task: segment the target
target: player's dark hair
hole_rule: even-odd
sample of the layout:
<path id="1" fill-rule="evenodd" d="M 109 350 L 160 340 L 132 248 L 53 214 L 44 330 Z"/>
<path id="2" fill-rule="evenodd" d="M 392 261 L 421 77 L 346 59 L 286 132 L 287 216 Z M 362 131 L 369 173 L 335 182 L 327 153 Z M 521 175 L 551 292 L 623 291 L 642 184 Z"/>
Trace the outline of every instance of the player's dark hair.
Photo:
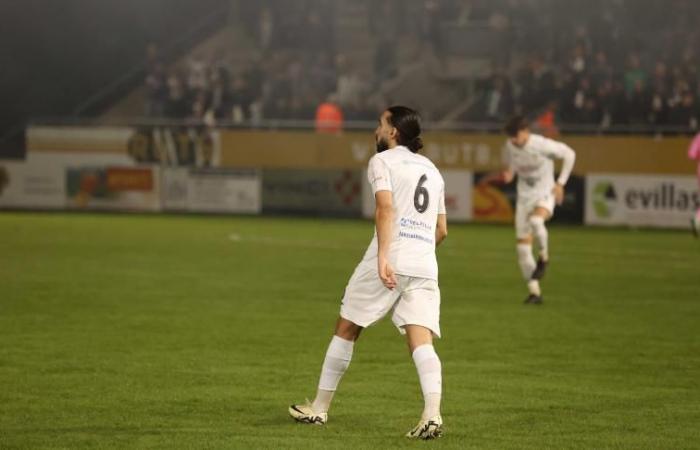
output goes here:
<path id="1" fill-rule="evenodd" d="M 422 140 L 420 136 L 421 132 L 420 117 L 418 112 L 410 108 L 403 106 L 393 106 L 387 109 L 390 114 L 388 121 L 398 132 L 397 142 L 406 147 L 415 154 L 423 147 Z"/>
<path id="2" fill-rule="evenodd" d="M 525 129 L 529 128 L 529 122 L 525 116 L 521 115 L 517 115 L 510 118 L 505 124 L 503 130 L 509 137 L 513 137 L 517 136 L 518 132 Z"/>

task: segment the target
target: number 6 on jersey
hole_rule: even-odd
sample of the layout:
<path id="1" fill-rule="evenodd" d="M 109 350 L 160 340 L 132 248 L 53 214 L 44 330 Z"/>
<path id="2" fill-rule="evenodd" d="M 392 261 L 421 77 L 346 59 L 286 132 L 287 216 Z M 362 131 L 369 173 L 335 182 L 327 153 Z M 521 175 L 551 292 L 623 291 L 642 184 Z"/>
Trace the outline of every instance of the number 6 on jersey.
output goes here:
<path id="1" fill-rule="evenodd" d="M 414 206 L 416 210 L 420 213 L 424 213 L 427 209 L 429 205 L 429 191 L 422 185 L 427 181 L 427 177 L 424 173 L 420 178 L 415 190 L 414 197 Z"/>

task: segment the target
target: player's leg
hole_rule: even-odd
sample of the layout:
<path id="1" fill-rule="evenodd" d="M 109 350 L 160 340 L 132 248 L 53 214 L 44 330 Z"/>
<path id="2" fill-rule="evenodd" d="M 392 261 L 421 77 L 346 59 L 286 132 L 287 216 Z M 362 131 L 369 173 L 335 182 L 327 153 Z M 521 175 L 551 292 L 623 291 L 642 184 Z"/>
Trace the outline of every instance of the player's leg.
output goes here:
<path id="1" fill-rule="evenodd" d="M 353 348 L 362 331 L 362 327 L 340 316 L 335 326 L 335 332 L 328 346 L 321 370 L 321 375 L 318 381 L 318 388 L 313 402 L 304 404 L 293 405 L 289 407 L 289 414 L 299 422 L 317 425 L 324 425 L 328 420 L 328 411 L 339 383 L 349 366 L 352 359 Z"/>
<path id="2" fill-rule="evenodd" d="M 316 396 L 313 402 L 303 405 L 292 405 L 289 409 L 289 414 L 299 422 L 323 425 L 327 420 L 327 414 L 335 392 L 342 377 L 349 366 L 353 354 L 354 342 L 358 339 L 363 328 L 370 325 L 383 317 L 392 307 L 398 296 L 396 292 L 390 291 L 383 286 L 374 266 L 370 267 L 360 265 L 356 269 L 349 282 L 342 300 L 340 315 L 336 323 L 334 334 L 328 346 L 322 367 Z"/>
<path id="3" fill-rule="evenodd" d="M 356 324 L 346 319 L 339 317 L 336 324 L 335 334 L 332 338 L 327 350 L 324 360 L 320 377 L 316 396 L 312 404 L 312 409 L 317 412 L 327 413 L 331 403 L 333 396 L 342 377 L 349 366 L 352 358 L 354 343 L 359 337 L 363 328 Z"/>
<path id="4" fill-rule="evenodd" d="M 405 329 L 410 352 L 417 370 L 424 399 L 424 409 L 421 416 L 421 421 L 428 420 L 440 415 L 440 408 L 442 389 L 442 381 L 441 362 L 433 346 L 432 337 L 432 333 L 429 329 L 419 325 L 407 325 L 403 327 Z"/>
<path id="5" fill-rule="evenodd" d="M 335 392 L 342 377 L 349 366 L 352 358 L 354 343 L 360 336 L 362 327 L 346 319 L 339 317 L 336 324 L 334 336 L 328 346 L 323 363 L 320 376 L 316 395 L 312 403 L 291 405 L 288 412 L 296 420 L 303 423 L 322 425 L 326 423 L 328 411 Z"/>
<path id="6" fill-rule="evenodd" d="M 530 222 L 527 220 L 529 211 L 525 206 L 519 203 L 516 207 L 516 214 L 515 221 L 517 241 L 516 247 L 518 262 L 523 278 L 526 282 L 529 294 L 524 303 L 541 303 L 541 291 L 538 279 L 533 279 L 532 276 L 535 271 L 537 264 L 534 258 L 532 248 L 533 237 Z"/>
<path id="7" fill-rule="evenodd" d="M 532 275 L 532 278 L 538 280 L 544 276 L 549 258 L 548 235 L 548 231 L 545 224 L 547 220 L 551 217 L 551 212 L 543 206 L 537 206 L 530 215 L 528 219 L 531 231 L 538 248 L 539 254 L 536 267 Z"/>
<path id="8" fill-rule="evenodd" d="M 433 335 L 440 336 L 439 321 L 440 291 L 436 281 L 412 277 L 409 286 L 403 293 L 395 308 L 392 320 L 402 333 L 406 334 L 408 346 L 418 374 L 424 401 L 424 407 L 419 424 L 405 435 L 410 438 L 429 439 L 440 437 L 442 431 L 442 419 L 440 413 L 440 407 L 442 392 L 442 372 L 441 362 L 433 346 Z"/>

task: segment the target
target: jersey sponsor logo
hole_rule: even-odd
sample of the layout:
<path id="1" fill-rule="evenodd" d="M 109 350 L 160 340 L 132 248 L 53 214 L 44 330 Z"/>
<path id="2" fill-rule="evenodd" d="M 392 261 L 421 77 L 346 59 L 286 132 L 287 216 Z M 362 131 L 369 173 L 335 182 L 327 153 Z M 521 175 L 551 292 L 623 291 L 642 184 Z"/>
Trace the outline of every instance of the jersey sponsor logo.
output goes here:
<path id="1" fill-rule="evenodd" d="M 432 231 L 434 227 L 429 224 L 420 220 L 417 220 L 405 217 L 400 218 L 400 225 L 402 228 L 417 229 L 421 229 L 427 231 Z"/>
<path id="2" fill-rule="evenodd" d="M 432 244 L 434 243 L 434 240 L 416 233 L 412 233 L 401 231 L 400 230 L 399 235 L 400 237 L 417 240 L 427 243 Z"/>

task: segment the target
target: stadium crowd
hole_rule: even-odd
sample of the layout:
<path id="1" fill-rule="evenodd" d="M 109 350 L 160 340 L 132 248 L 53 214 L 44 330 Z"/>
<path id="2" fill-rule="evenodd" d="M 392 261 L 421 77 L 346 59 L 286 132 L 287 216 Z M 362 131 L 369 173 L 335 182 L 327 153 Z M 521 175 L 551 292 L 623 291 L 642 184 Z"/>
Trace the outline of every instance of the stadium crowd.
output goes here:
<path id="1" fill-rule="evenodd" d="M 240 122 L 253 119 L 313 119 L 319 105 L 330 102 L 339 106 L 346 120 L 373 120 L 381 102 L 369 94 L 377 92 L 380 83 L 396 75 L 394 54 L 399 43 L 394 37 L 400 29 L 419 38 L 439 57 L 449 56 L 449 44 L 439 30 L 447 22 L 464 26 L 478 23 L 506 36 L 510 53 L 507 63 L 497 62 L 488 77 L 477 81 L 473 106 L 464 119 L 482 122 L 501 121 L 512 113 L 550 111 L 559 123 L 588 125 L 603 128 L 619 125 L 646 126 L 672 125 L 693 130 L 698 127 L 700 84 L 698 73 L 700 34 L 692 18 L 700 16 L 700 2 L 677 0 L 655 2 L 648 0 L 595 0 L 587 2 L 562 2 L 554 0 L 416 0 L 419 7 L 411 9 L 394 0 L 367 2 L 368 26 L 375 42 L 373 77 L 363 77 L 342 53 L 335 53 L 333 26 L 333 2 L 321 0 L 307 0 L 303 8 L 280 1 L 270 0 L 266 2 L 240 2 L 242 22 L 260 54 L 243 67 L 233 67 L 225 61 L 190 60 L 187 66 L 168 72 L 155 47 L 149 48 L 146 83 L 148 115 L 202 120 L 206 117 Z"/>

